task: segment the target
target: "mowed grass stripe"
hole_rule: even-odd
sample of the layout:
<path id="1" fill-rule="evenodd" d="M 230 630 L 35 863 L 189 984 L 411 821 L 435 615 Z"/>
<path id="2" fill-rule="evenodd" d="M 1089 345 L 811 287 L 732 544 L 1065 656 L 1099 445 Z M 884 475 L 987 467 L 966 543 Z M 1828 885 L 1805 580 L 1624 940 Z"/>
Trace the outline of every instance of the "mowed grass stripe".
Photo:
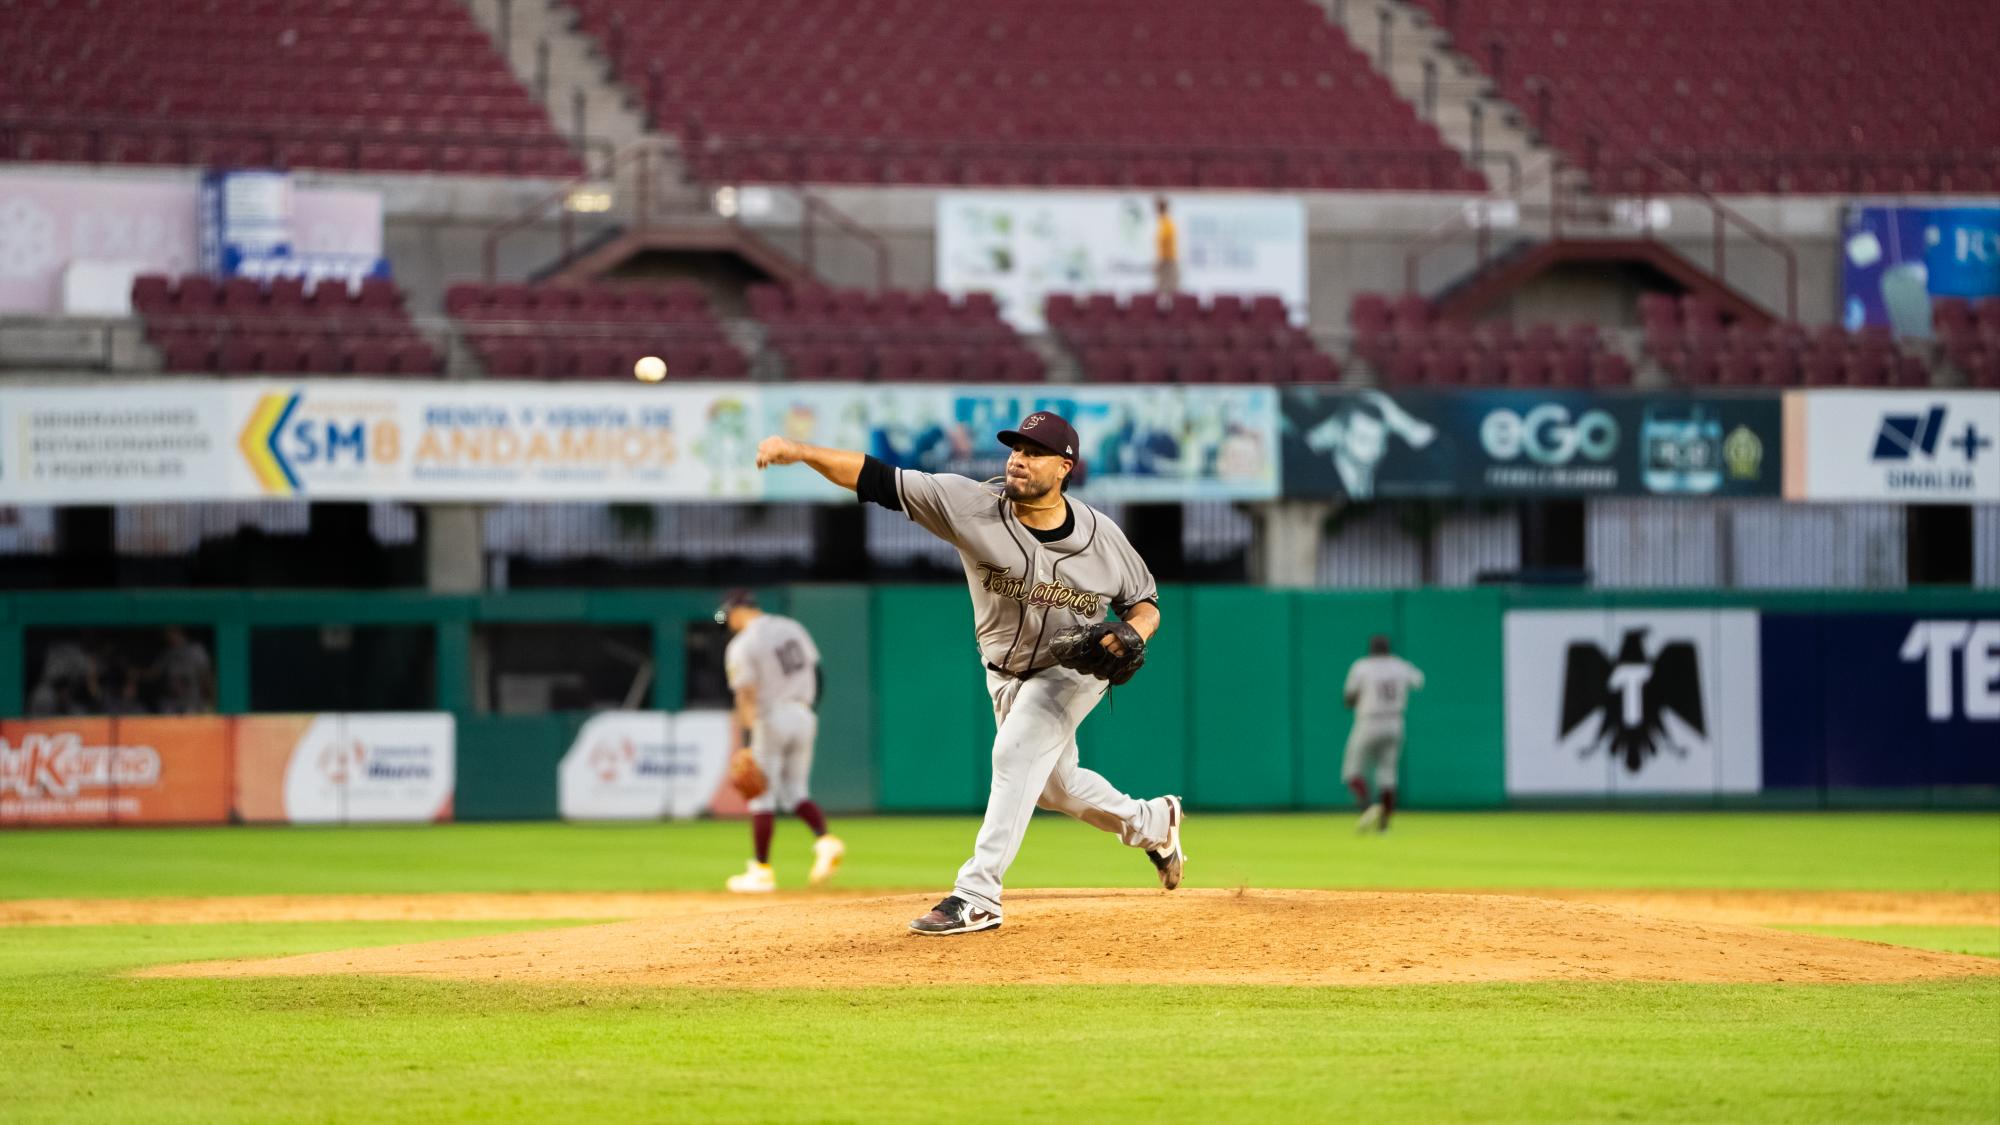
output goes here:
<path id="1" fill-rule="evenodd" d="M 1984 813 L 1847 814 L 1416 813 L 1401 817 L 1387 837 L 1355 837 L 1347 815 L 1215 815 L 1194 808 L 1187 829 L 1190 886 L 1458 888 L 1720 888 L 2000 891 L 2000 818 Z M 737 821 L 642 825 L 482 824 L 412 827 L 156 829 L 10 832 L 0 837 L 0 898 L 555 890 L 720 890 L 723 877 L 742 868 L 748 830 Z M 977 822 L 974 818 L 879 817 L 835 819 L 850 851 L 839 885 L 853 889 L 942 890 L 969 850 Z M 1145 886 L 1154 881 L 1150 864 L 1106 835 L 1063 818 L 1038 816 L 1008 882 L 1023 887 Z M 801 825 L 780 825 L 774 857 L 782 886 L 802 886 L 809 863 L 809 839 Z"/>
<path id="2" fill-rule="evenodd" d="M 1504 1121 L 1593 1120 L 1985 1120 L 2000 1095 L 2000 981 L 1859 986 L 1523 985 L 1349 989 L 1230 987 L 945 988 L 766 992 L 533 987 L 351 978 L 222 981 L 136 980 L 107 974 L 141 964 L 206 957 L 262 955 L 498 931 L 498 924 L 318 924 L 27 928 L 0 933 L 0 1030 L 10 1045 L 7 1121 L 99 1121 L 732 1119 L 783 1121 L 935 1121 L 941 1107 L 966 1106 L 1005 1119 Z"/>

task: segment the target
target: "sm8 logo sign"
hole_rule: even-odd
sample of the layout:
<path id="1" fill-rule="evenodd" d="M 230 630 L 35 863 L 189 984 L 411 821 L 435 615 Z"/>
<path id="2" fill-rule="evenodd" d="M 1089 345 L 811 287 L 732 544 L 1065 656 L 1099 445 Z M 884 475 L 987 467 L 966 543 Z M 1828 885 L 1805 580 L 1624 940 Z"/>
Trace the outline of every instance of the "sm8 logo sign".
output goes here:
<path id="1" fill-rule="evenodd" d="M 268 495 L 294 495 L 305 491 L 301 473 L 348 470 L 395 464 L 403 455 L 403 438 L 392 403 L 361 401 L 310 403 L 305 393 L 262 395 L 255 406 L 241 434 L 240 447 L 253 474 Z"/>

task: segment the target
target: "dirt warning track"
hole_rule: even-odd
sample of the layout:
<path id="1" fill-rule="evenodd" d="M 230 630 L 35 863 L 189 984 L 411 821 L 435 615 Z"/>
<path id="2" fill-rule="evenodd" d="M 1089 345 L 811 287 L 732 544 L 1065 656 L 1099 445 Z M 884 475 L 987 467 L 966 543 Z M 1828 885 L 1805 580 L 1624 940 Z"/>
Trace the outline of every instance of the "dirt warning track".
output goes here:
<path id="1" fill-rule="evenodd" d="M 704 897 L 680 910 L 618 923 L 259 960 L 197 963 L 148 970 L 141 976 L 220 977 L 368 974 L 467 980 L 729 987 L 854 987 L 961 984 L 1101 984 L 1106 983 L 1334 985 L 1534 981 L 1863 982 L 2000 974 L 2000 961 L 1677 917 L 1585 902 L 1498 894 L 1186 889 L 1171 895 L 1155 891 L 1059 890 L 1010 892 L 1005 925 L 999 931 L 946 938 L 914 937 L 903 925 L 932 904 L 934 894 L 795 899 L 746 906 Z"/>

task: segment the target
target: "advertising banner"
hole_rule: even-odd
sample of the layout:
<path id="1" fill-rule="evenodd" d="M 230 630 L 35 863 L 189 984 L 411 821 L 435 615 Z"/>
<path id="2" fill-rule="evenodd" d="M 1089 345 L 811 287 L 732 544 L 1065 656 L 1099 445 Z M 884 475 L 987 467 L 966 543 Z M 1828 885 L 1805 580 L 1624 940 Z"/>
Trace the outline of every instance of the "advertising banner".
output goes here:
<path id="1" fill-rule="evenodd" d="M 1289 496 L 1335 496 L 1358 500 L 1426 496 L 1501 497 L 1604 495 L 1713 496 L 1778 495 L 1782 409 L 1774 397 L 1704 397 L 1669 395 L 1607 395 L 1562 391 L 1395 392 L 1291 387 L 1281 391 L 1284 492 Z"/>
<path id="2" fill-rule="evenodd" d="M 1507 793 L 1522 796 L 1591 796 L 1756 793 L 1763 786 L 1757 615 L 1751 611 L 1510 611 L 1504 621 Z"/>
<path id="3" fill-rule="evenodd" d="M 131 179 L 8 171 L 0 177 L 0 312 L 61 313 L 62 274 L 73 262 L 121 263 L 134 274 L 154 273 L 172 276 L 202 271 L 199 184 L 187 176 Z M 291 249 L 294 260 L 365 261 L 372 267 L 383 258 L 382 196 L 378 191 L 299 188 L 291 192 Z"/>
<path id="4" fill-rule="evenodd" d="M 1843 222 L 1843 321 L 1850 331 L 1866 326 L 1889 326 L 1902 337 L 1930 338 L 1932 331 L 1932 300 L 1937 296 L 1976 298 L 2000 294 L 2000 206 L 1909 207 L 1855 206 L 1847 208 Z"/>
<path id="5" fill-rule="evenodd" d="M 261 496 L 337 499 L 540 500 L 635 500 L 755 498 L 758 484 L 754 463 L 756 389 L 729 385 L 655 387 L 382 382 L 258 384 L 230 390 L 239 457 L 231 489 Z"/>
<path id="6" fill-rule="evenodd" d="M 0 498 L 9 503 L 108 503 L 134 501 L 226 499 L 236 495 L 228 484 L 235 452 L 236 419 L 221 383 L 198 382 L 179 384 L 143 383 L 126 386 L 0 388 Z"/>
<path id="7" fill-rule="evenodd" d="M 214 716 L 178 716 L 12 720 L 0 721 L 0 825 L 226 823 L 230 816 L 229 747 L 231 720 Z"/>
<path id="8" fill-rule="evenodd" d="M 2000 503 L 2000 392 L 1910 391 L 1788 392 L 1785 402 L 1786 457 L 1783 489 L 1788 499 L 1819 501 L 1891 501 L 1907 503 Z"/>
<path id="9" fill-rule="evenodd" d="M 213 170 L 204 172 L 200 187 L 200 254 L 203 271 L 216 276 L 244 276 L 257 278 L 298 277 L 316 281 L 330 279 L 352 284 L 367 276 L 389 276 L 389 263 L 380 253 L 379 234 L 372 251 L 358 239 L 339 242 L 343 249 L 329 249 L 322 238 L 309 247 L 301 242 L 297 196 L 290 173 L 276 170 Z M 379 233 L 379 196 L 375 196 L 376 228 Z"/>
<path id="10" fill-rule="evenodd" d="M 2000 786 L 2000 617 L 1921 617 L 1889 614 L 1769 615 L 1763 617 L 1765 782 L 1767 788 L 1905 788 L 1935 786 Z"/>
<path id="11" fill-rule="evenodd" d="M 0 389 L 0 497 L 9 502 L 100 503 L 137 500 L 316 499 L 487 500 L 693 500 L 756 497 L 760 483 L 754 465 L 757 390 L 737 384 L 676 387 L 525 385 L 412 382 L 243 380 L 133 383 L 112 387 Z"/>
<path id="12" fill-rule="evenodd" d="M 956 386 L 887 388 L 791 384 L 763 387 L 764 429 L 799 441 L 867 451 L 893 466 L 986 479 L 1002 474 L 1006 453 L 994 437 L 1039 409 L 1057 412 L 1072 421 L 1081 443 L 1083 471 L 1076 485 L 1081 498 L 1124 501 L 1269 498 L 1278 495 L 1277 394 L 1271 387 L 1085 386 L 1009 387 Z M 835 500 L 849 494 L 812 473 L 764 474 L 764 498 Z"/>
<path id="13" fill-rule="evenodd" d="M 558 766 L 559 815 L 568 820 L 625 820 L 690 819 L 713 809 L 726 772 L 732 736 L 728 711 L 682 712 L 603 712 L 588 718 Z"/>
<path id="14" fill-rule="evenodd" d="M 942 192 L 937 205 L 936 274 L 939 288 L 957 296 L 977 290 L 994 294 L 1007 321 L 1025 333 L 1043 331 L 1043 304 L 1048 293 L 1131 295 L 1156 292 L 1157 222 L 1153 193 Z M 1295 323 L 1304 324 L 1307 298 L 1306 229 L 1303 202 L 1288 197 L 1202 193 L 1167 196 L 1178 242 L 1179 292 L 1205 297 L 1222 294 L 1278 296 L 1287 304 Z"/>
<path id="15" fill-rule="evenodd" d="M 250 822 L 328 823 L 363 822 L 431 822 L 451 820 L 456 771 L 455 720 L 449 713 L 354 713 L 342 714 L 245 716 L 236 720 L 236 808 L 240 819 Z"/>

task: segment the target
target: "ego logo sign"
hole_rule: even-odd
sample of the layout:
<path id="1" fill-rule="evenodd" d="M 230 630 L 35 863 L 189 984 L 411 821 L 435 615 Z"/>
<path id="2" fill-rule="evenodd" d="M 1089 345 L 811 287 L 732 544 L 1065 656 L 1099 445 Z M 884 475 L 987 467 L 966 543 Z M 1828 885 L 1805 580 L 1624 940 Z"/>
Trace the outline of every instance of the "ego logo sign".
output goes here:
<path id="1" fill-rule="evenodd" d="M 1589 460 L 1604 461 L 1617 450 L 1619 432 L 1615 420 L 1601 410 L 1586 410 L 1572 422 L 1570 411 L 1559 404 L 1544 404 L 1519 415 L 1508 409 L 1493 410 L 1482 421 L 1480 436 L 1485 452 L 1496 460 L 1511 461 L 1523 455 L 1542 465 L 1566 465 L 1580 454 Z"/>
<path id="2" fill-rule="evenodd" d="M 1549 402 L 1519 414 L 1504 407 L 1487 413 L 1480 426 L 1480 443 L 1493 464 L 1486 466 L 1486 486 L 1502 490 L 1535 491 L 1609 491 L 1618 488 L 1618 471 L 1608 463 L 1618 449 L 1620 433 L 1617 422 L 1603 410 L 1587 410 L 1573 417 L 1568 407 Z"/>

